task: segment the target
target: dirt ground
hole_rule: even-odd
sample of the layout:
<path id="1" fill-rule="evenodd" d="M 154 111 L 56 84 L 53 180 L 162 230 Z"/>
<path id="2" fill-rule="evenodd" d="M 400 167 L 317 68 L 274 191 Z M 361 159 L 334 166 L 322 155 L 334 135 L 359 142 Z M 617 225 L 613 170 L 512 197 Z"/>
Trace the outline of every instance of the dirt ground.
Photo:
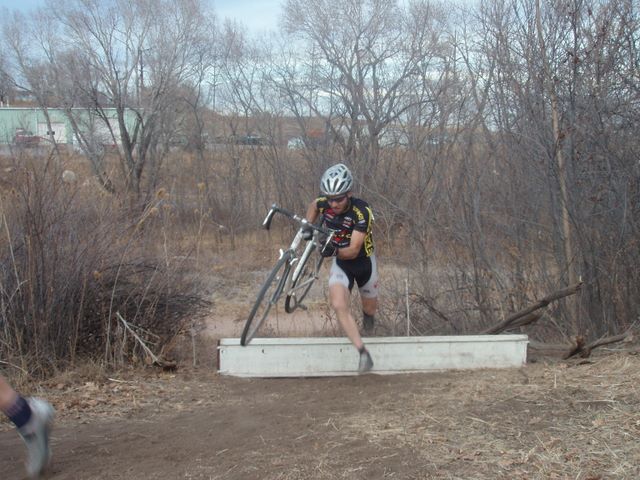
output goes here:
<path id="1" fill-rule="evenodd" d="M 187 355 L 176 372 L 163 372 L 152 369 L 108 374 L 70 372 L 23 393 L 40 395 L 50 400 L 58 411 L 52 441 L 54 458 L 46 479 L 129 479 L 285 479 L 554 479 L 595 480 L 640 478 L 640 356 L 636 347 L 625 345 L 618 350 L 600 350 L 589 360 L 558 361 L 542 358 L 519 369 L 442 372 L 390 376 L 370 375 L 334 378 L 244 379 L 220 376 L 214 370 L 215 344 L 212 337 L 237 336 L 242 325 L 244 303 L 234 293 L 256 285 L 255 274 L 237 274 L 235 283 L 214 285 L 218 300 L 197 345 L 199 364 L 193 369 Z M 23 479 L 23 446 L 5 418 L 0 425 L 0 480 Z M 300 312 L 299 330 L 283 329 L 293 335 L 336 328 L 324 310 L 320 291 L 316 313 Z"/>
<path id="2" fill-rule="evenodd" d="M 46 478 L 55 479 L 415 479 L 640 479 L 640 396 L 640 356 L 631 352 L 604 353 L 585 363 L 534 362 L 521 369 L 306 379 L 242 379 L 218 376 L 208 369 L 164 373 L 130 374 L 84 382 L 80 378 L 59 379 L 43 385 L 39 394 L 49 398 L 57 409 L 57 422 L 52 441 L 54 460 Z M 23 479 L 23 448 L 17 436 L 5 422 L 0 433 L 1 479 Z"/>

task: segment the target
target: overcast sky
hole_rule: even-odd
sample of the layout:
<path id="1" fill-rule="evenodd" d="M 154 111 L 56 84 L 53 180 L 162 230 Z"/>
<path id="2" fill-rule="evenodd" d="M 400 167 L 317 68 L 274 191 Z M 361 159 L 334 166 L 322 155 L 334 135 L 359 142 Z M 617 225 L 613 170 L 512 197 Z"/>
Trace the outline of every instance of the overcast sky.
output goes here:
<path id="1" fill-rule="evenodd" d="M 252 33 L 260 33 L 277 28 L 277 20 L 281 9 L 281 5 L 284 0 L 208 0 L 212 3 L 217 14 L 220 19 L 228 18 L 235 19 L 247 26 Z M 11 11 L 17 9 L 23 12 L 27 12 L 37 7 L 45 6 L 45 0 L 0 0 L 0 11 L 5 7 Z"/>

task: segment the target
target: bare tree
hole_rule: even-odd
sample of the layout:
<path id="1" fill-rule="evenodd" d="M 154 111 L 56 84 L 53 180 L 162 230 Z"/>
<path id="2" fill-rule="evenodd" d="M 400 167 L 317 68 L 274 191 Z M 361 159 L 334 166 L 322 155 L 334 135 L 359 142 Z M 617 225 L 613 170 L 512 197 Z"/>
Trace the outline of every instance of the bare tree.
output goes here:
<path id="1" fill-rule="evenodd" d="M 467 56 L 468 71 L 476 86 L 476 105 L 482 105 L 485 139 L 495 164 L 510 174 L 502 177 L 504 198 L 501 209 L 515 222 L 505 236 L 519 253 L 515 260 L 522 278 L 528 277 L 529 289 L 534 276 L 557 287 L 570 282 L 570 278 L 581 274 L 587 285 L 579 300 L 580 309 L 559 309 L 567 323 L 558 325 L 560 331 L 568 334 L 586 330 L 599 334 L 626 327 L 632 308 L 622 306 L 612 278 L 626 277 L 623 289 L 627 292 L 636 279 L 621 263 L 635 264 L 635 256 L 628 247 L 636 219 L 629 195 L 633 189 L 636 141 L 625 134 L 637 120 L 637 90 L 629 79 L 637 78 L 637 55 L 631 39 L 637 32 L 637 17 L 629 1 L 600 2 L 580 1 L 558 4 L 542 4 L 532 1 L 484 2 L 477 11 L 476 29 L 471 34 L 473 48 Z"/>
<path id="2" fill-rule="evenodd" d="M 48 107 L 54 98 L 51 87 L 52 79 L 38 50 L 30 41 L 32 35 L 37 34 L 38 30 L 34 22 L 19 12 L 15 12 L 4 19 L 2 26 L 2 31 L 5 42 L 5 58 L 2 74 L 6 81 L 14 86 L 17 91 L 32 96 L 41 107 L 47 126 L 47 131 L 52 131 L 51 122 Z M 58 149 L 54 142 L 54 148 Z"/>
<path id="3" fill-rule="evenodd" d="M 4 56 L 0 50 L 0 106 L 5 106 L 9 104 L 10 99 L 10 95 L 13 89 L 11 79 L 7 73 L 7 68 L 3 66 L 5 62 Z"/>
<path id="4" fill-rule="evenodd" d="M 316 116 L 327 119 L 326 125 L 340 142 L 348 159 L 363 161 L 362 175 L 377 164 L 381 137 L 387 127 L 403 118 L 409 109 L 426 100 L 414 94 L 419 78 L 430 68 L 430 61 L 438 47 L 438 37 L 433 27 L 439 11 L 426 2 L 415 2 L 407 9 L 401 9 L 396 0 L 351 0 L 347 1 L 319 0 L 308 2 L 290 0 L 285 3 L 283 17 L 286 31 L 306 45 L 307 62 L 304 82 L 289 83 L 288 96 L 297 103 L 301 103 Z"/>
<path id="5" fill-rule="evenodd" d="M 637 43 L 640 21 L 634 0 L 546 2 L 535 0 L 485 1 L 459 9 L 447 2 L 376 0 L 289 0 L 284 4 L 282 37 L 251 39 L 239 25 L 227 24 L 215 42 L 203 5 L 194 0 L 162 3 L 77 0 L 43 19 L 27 38 L 22 30 L 10 29 L 6 69 L 15 73 L 11 79 L 44 104 L 58 100 L 75 120 L 108 124 L 107 132 L 123 146 L 117 157 L 127 190 L 139 192 L 150 188 L 174 137 L 195 130 L 201 140 L 209 117 L 207 90 L 214 95 L 220 128 L 237 139 L 253 134 L 267 141 L 261 146 L 231 142 L 210 151 L 197 147 L 209 211 L 234 234 L 248 230 L 247 218 L 257 219 L 262 208 L 274 200 L 295 206 L 307 199 L 321 171 L 338 157 L 351 162 L 362 189 L 375 207 L 380 237 L 406 255 L 418 315 L 413 330 L 465 332 L 521 309 L 544 292 L 562 289 L 581 275 L 585 285 L 572 308 L 564 299 L 549 310 L 549 323 L 532 327 L 541 335 L 601 334 L 627 328 L 637 315 L 640 295 L 637 241 L 640 231 L 639 57 Z M 105 169 L 104 152 L 87 137 L 81 141 L 107 186 L 113 174 Z M 307 140 L 307 149 L 290 151 L 282 148 L 284 125 Z M 77 136 L 100 129 L 98 124 L 74 128 Z M 93 115 L 73 114 L 79 106 Z"/>
<path id="6" fill-rule="evenodd" d="M 119 146 L 116 153 L 126 190 L 141 194 L 145 170 L 150 170 L 150 179 L 160 166 L 166 153 L 166 139 L 171 137 L 173 106 L 182 84 L 195 78 L 214 52 L 214 18 L 200 0 L 150 2 L 146 0 L 122 1 L 76 0 L 41 10 L 33 20 L 31 32 L 34 44 L 26 45 L 14 28 L 8 38 L 14 38 L 12 52 L 17 62 L 17 73 L 27 81 L 42 108 L 47 108 L 54 97 L 63 105 L 73 128 L 76 141 L 88 156 L 96 173 L 106 188 L 112 190 L 114 185 L 104 167 L 104 150 L 100 144 L 113 143 Z M 24 60 L 25 52 L 34 52 L 34 59 Z M 36 65 L 42 70 L 37 74 L 33 71 Z M 86 122 L 96 123 L 92 130 Z M 44 83 L 46 88 L 36 88 Z"/>

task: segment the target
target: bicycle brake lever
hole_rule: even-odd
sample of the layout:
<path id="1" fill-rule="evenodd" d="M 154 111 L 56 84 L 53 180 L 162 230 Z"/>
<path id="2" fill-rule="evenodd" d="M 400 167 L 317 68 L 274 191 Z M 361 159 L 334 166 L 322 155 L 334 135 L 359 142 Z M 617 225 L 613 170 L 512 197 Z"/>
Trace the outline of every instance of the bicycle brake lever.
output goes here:
<path id="1" fill-rule="evenodd" d="M 328 236 L 325 242 L 325 245 L 328 245 L 332 240 L 335 234 L 336 233 L 332 231 Z"/>
<path id="2" fill-rule="evenodd" d="M 317 241 L 316 245 L 320 246 L 320 248 L 321 250 L 325 248 L 326 246 L 330 244 L 334 236 L 335 232 L 332 231 L 321 243 L 318 243 Z"/>

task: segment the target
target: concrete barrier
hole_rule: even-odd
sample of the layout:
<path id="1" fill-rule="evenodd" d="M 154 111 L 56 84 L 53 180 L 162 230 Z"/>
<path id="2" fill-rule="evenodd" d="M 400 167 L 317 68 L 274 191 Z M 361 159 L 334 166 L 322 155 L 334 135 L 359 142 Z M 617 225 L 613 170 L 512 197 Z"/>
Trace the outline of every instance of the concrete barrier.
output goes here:
<path id="1" fill-rule="evenodd" d="M 364 339 L 374 361 L 372 373 L 387 374 L 458 369 L 501 368 L 516 368 L 525 365 L 528 339 L 527 335 L 478 335 L 474 336 L 376 337 Z M 244 348 L 236 338 L 220 340 L 218 347 L 218 358 L 219 374 L 244 377 L 294 377 L 351 375 L 357 374 L 358 354 L 347 338 L 255 338 Z"/>

